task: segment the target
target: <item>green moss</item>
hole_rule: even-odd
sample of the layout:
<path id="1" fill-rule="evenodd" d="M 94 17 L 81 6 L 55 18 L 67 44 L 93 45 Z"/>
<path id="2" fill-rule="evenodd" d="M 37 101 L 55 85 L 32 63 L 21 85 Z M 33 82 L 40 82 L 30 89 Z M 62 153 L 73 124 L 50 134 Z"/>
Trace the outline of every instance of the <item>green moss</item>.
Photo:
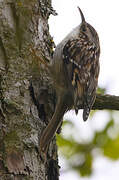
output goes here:
<path id="1" fill-rule="evenodd" d="M 16 102 L 9 99 L 4 99 L 3 101 L 4 107 L 9 113 L 13 113 L 18 114 L 22 113 L 22 112 L 21 108 L 17 102 L 16 104 Z"/>
<path id="2" fill-rule="evenodd" d="M 20 141 L 16 131 L 12 131 L 8 133 L 7 133 L 4 139 L 5 145 L 8 149 L 10 147 L 13 146 L 17 146 L 19 142 Z"/>

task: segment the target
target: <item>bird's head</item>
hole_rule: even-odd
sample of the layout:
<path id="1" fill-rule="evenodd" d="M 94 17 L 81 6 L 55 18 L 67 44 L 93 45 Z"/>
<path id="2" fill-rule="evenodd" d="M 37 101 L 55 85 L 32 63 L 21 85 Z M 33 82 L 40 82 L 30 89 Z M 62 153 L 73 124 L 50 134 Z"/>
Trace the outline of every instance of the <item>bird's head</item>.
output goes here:
<path id="1" fill-rule="evenodd" d="M 96 44 L 100 42 L 99 41 L 98 35 L 96 31 L 90 24 L 86 22 L 85 18 L 81 9 L 78 7 L 81 17 L 81 21 L 82 21 L 80 25 L 80 34 L 85 35 L 88 39 Z"/>

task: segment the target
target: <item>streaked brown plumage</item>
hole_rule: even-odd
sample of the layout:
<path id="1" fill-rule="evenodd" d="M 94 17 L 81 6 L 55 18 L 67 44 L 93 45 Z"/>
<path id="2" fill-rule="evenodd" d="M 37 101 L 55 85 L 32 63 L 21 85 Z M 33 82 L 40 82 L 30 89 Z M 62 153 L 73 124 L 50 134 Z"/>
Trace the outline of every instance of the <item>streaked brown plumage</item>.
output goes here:
<path id="1" fill-rule="evenodd" d="M 52 62 L 49 68 L 54 82 L 54 87 L 55 87 L 58 99 L 55 111 L 53 117 L 44 131 L 41 137 L 40 143 L 40 147 L 41 151 L 45 151 L 47 147 L 59 126 L 62 118 L 65 112 L 70 109 L 74 106 L 77 115 L 79 107 L 82 104 L 84 108 L 83 113 L 83 118 L 85 122 L 89 115 L 91 109 L 95 100 L 97 83 L 98 83 L 99 68 L 99 64 L 100 48 L 98 35 L 94 28 L 89 24 L 85 20 L 84 16 L 82 12 L 79 7 L 79 9 L 82 19 L 82 23 L 71 32 L 56 48 L 53 58 Z"/>
<path id="2" fill-rule="evenodd" d="M 83 104 L 84 108 L 83 118 L 85 122 L 85 120 L 87 120 L 90 110 L 94 102 L 95 98 L 95 94 L 98 81 L 99 67 L 99 56 L 100 52 L 99 41 L 98 37 L 94 29 L 91 25 L 87 24 L 87 28 L 86 26 L 85 31 L 81 31 L 77 39 L 69 40 L 65 45 L 63 49 L 63 59 L 65 64 L 66 62 L 67 66 L 72 63 L 72 72 L 69 72 L 69 76 L 71 76 L 72 84 L 74 88 L 74 103 L 76 114 L 78 111 L 78 106 Z M 91 35 L 91 36 L 95 35 L 95 41 L 91 41 L 87 35 L 86 28 L 90 31 Z"/>

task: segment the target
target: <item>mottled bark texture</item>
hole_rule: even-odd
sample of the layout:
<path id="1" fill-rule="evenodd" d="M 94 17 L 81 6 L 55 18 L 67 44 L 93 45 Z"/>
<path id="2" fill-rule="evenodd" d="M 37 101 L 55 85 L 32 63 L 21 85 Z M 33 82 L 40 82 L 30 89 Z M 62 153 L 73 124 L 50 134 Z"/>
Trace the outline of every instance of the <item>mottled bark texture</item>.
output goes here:
<path id="1" fill-rule="evenodd" d="M 39 141 L 42 130 L 47 124 L 53 114 L 55 106 L 55 94 L 52 88 L 52 82 L 44 68 L 36 59 L 33 52 L 33 48 L 35 52 L 40 58 L 41 54 L 48 59 L 51 58 L 53 51 L 53 42 L 51 37 L 49 34 L 48 19 L 50 14 L 55 14 L 51 6 L 51 0 L 0 0 L 0 180 L 59 180 L 59 170 L 57 156 L 57 149 L 54 138 L 51 144 L 46 158 L 46 162 L 45 163 L 39 154 Z"/>

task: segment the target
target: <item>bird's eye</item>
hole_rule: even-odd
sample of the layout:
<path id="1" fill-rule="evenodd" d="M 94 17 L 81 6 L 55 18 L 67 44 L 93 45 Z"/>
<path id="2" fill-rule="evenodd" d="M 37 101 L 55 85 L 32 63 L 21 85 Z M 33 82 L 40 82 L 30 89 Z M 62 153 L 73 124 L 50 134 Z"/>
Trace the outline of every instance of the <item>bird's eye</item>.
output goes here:
<path id="1" fill-rule="evenodd" d="M 86 31 L 86 27 L 87 26 L 83 25 L 82 24 L 81 29 L 84 33 Z"/>

